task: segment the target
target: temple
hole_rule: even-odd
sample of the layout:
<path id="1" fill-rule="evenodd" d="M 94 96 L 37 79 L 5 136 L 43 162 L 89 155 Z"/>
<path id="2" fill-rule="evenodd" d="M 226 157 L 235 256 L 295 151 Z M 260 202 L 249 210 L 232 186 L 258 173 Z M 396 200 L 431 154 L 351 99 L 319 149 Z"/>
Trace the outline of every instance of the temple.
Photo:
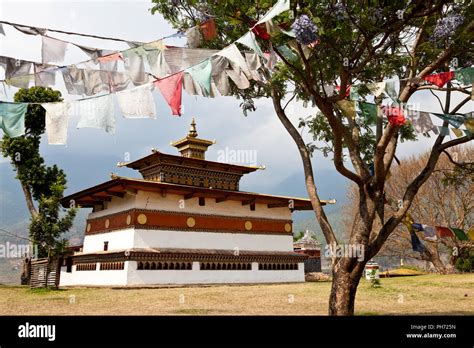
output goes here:
<path id="1" fill-rule="evenodd" d="M 206 150 L 216 142 L 198 138 L 194 118 L 189 133 L 182 139 L 171 144 L 179 150 L 180 155 L 172 155 L 153 150 L 151 154 L 136 161 L 118 164 L 141 172 L 142 179 L 122 177 L 115 175 L 108 181 L 65 197 L 62 201 L 63 207 L 69 207 L 72 201 L 82 208 L 93 208 L 87 219 L 83 246 L 65 259 L 61 268 L 60 286 L 134 286 L 160 284 L 253 283 L 304 282 L 304 262 L 309 256 L 293 252 L 292 215 L 293 210 L 312 210 L 309 199 L 278 196 L 241 191 L 239 185 L 242 176 L 257 171 L 259 167 L 246 166 L 209 161 L 205 159 Z"/>

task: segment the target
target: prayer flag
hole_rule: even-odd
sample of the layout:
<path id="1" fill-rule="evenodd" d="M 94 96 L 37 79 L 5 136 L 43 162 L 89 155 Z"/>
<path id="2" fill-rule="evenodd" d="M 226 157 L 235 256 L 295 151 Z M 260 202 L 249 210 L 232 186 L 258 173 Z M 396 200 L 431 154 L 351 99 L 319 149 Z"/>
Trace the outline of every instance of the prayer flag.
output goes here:
<path id="1" fill-rule="evenodd" d="M 169 105 L 172 111 L 172 115 L 181 116 L 181 107 L 182 91 L 183 75 L 183 71 L 172 75 L 165 78 L 154 81 L 154 85 L 158 88 L 166 101 Z"/>

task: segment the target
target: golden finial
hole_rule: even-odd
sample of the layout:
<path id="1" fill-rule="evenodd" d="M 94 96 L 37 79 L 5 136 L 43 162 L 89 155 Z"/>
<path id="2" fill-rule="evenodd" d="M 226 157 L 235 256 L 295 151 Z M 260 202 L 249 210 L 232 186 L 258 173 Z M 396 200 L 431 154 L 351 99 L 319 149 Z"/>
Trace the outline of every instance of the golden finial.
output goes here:
<path id="1" fill-rule="evenodd" d="M 188 137 L 196 138 L 198 135 L 196 128 L 196 123 L 194 118 L 192 118 L 191 126 L 188 135 Z"/>

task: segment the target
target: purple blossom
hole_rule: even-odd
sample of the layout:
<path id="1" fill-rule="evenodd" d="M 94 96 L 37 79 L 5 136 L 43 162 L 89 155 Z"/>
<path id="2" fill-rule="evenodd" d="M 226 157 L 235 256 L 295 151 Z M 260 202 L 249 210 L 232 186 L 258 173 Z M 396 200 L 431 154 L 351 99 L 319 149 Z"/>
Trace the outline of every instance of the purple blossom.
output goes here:
<path id="1" fill-rule="evenodd" d="M 339 2 L 333 5 L 333 13 L 338 20 L 341 20 L 345 18 L 345 16 L 347 9 L 345 5 L 343 3 Z"/>
<path id="2" fill-rule="evenodd" d="M 309 45 L 314 42 L 318 39 L 317 33 L 318 29 L 311 19 L 306 15 L 300 15 L 294 22 L 291 27 L 295 33 L 296 37 L 296 40 L 300 43 L 304 45 Z"/>
<path id="3" fill-rule="evenodd" d="M 463 22 L 464 20 L 464 16 L 460 14 L 454 13 L 442 18 L 438 19 L 431 38 L 435 42 L 439 42 L 445 39 L 450 37 Z"/>

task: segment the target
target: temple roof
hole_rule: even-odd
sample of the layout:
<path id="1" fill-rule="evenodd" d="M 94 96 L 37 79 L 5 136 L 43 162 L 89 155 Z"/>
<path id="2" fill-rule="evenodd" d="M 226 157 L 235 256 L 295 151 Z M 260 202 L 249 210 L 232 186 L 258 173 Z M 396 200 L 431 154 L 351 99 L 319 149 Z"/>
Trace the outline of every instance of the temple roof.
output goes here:
<path id="1" fill-rule="evenodd" d="M 218 162 L 195 158 L 173 155 L 164 153 L 154 150 L 152 154 L 134 161 L 126 163 L 120 162 L 119 161 L 118 166 L 124 166 L 133 169 L 138 170 L 160 163 L 170 163 L 186 167 L 199 168 L 209 170 L 216 170 L 234 173 L 245 174 L 253 172 L 259 169 L 263 169 L 263 167 L 238 165 L 226 163 Z"/>
<path id="2" fill-rule="evenodd" d="M 115 177 L 114 179 L 95 186 L 64 197 L 61 201 L 64 208 L 70 207 L 71 200 L 74 200 L 75 204 L 84 207 L 91 207 L 102 204 L 105 201 L 111 201 L 112 197 L 119 197 L 123 198 L 127 192 L 135 192 L 138 190 L 173 194 L 182 195 L 186 198 L 200 197 L 213 198 L 220 202 L 227 200 L 241 201 L 243 205 L 255 203 L 263 204 L 267 204 L 269 208 L 284 207 L 288 207 L 291 199 L 293 203 L 294 210 L 312 210 L 312 206 L 309 199 L 283 196 L 279 196 L 249 192 L 217 189 L 176 184 L 139 179 L 120 177 Z M 322 199 L 321 204 L 334 203 L 331 201 L 323 201 Z"/>

